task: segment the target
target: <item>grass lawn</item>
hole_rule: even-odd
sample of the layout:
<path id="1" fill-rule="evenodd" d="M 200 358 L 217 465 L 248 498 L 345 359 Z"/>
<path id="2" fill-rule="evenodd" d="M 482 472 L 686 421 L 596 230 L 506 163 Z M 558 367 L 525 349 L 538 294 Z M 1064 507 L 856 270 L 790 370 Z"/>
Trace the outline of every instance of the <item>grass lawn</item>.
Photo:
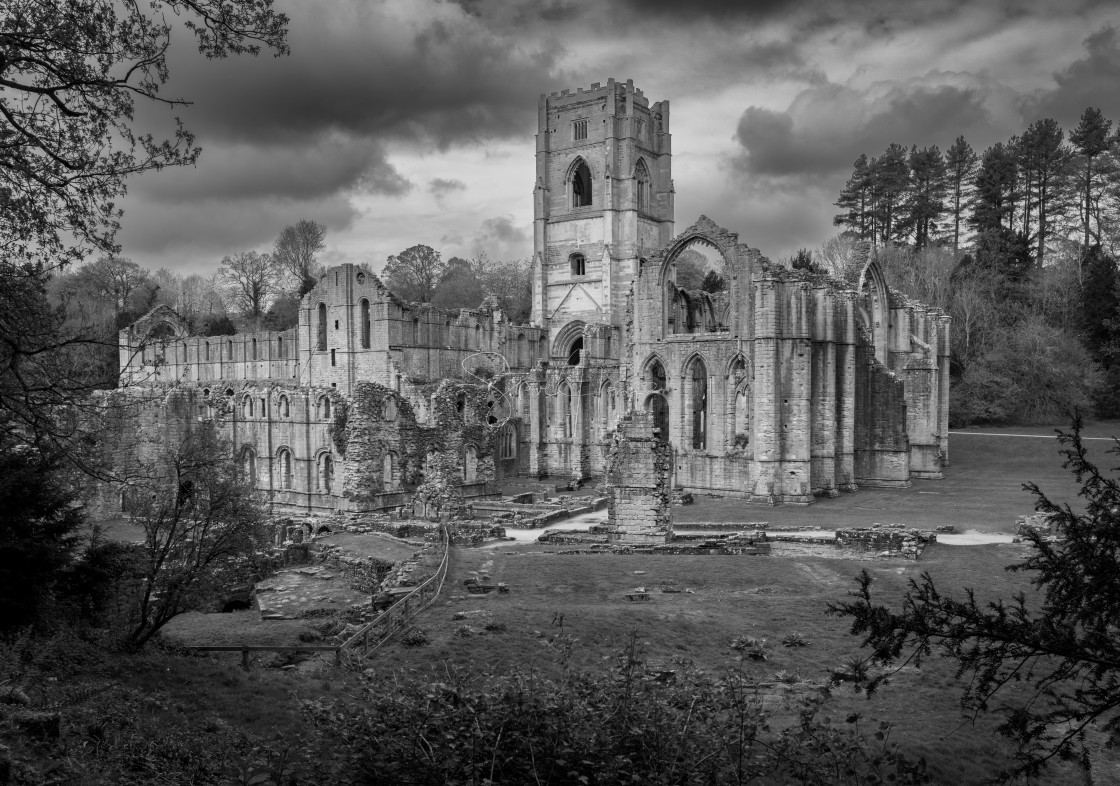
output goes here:
<path id="1" fill-rule="evenodd" d="M 304 633 L 315 633 L 311 624 L 317 620 L 296 619 L 284 620 L 261 620 L 259 611 L 252 609 L 227 613 L 212 613 L 192 612 L 180 615 L 171 620 L 162 630 L 162 635 L 174 644 L 197 646 L 232 646 L 239 645 L 262 646 L 297 646 L 301 644 L 299 636 Z"/>
<path id="2" fill-rule="evenodd" d="M 830 529 L 896 523 L 927 529 L 951 523 L 961 530 L 973 529 L 985 532 L 1013 532 L 1016 516 L 1034 512 L 1033 496 L 1022 490 L 1022 485 L 1031 480 L 1056 501 L 1068 501 L 1078 509 L 1077 488 L 1070 473 L 1062 469 L 1053 427 L 989 427 L 954 431 L 950 435 L 950 466 L 945 468 L 943 480 L 915 480 L 909 489 L 864 489 L 832 499 L 820 498 L 808 506 L 770 506 L 747 503 L 743 500 L 696 495 L 694 504 L 673 509 L 674 522 L 682 528 L 692 522 L 715 521 L 767 521 L 776 526 L 804 526 Z M 1088 423 L 1082 432 L 1089 440 L 1089 457 L 1107 466 L 1104 451 L 1111 443 L 1104 438 L 1120 434 L 1120 421 Z"/>
<path id="3" fill-rule="evenodd" d="M 393 562 L 399 562 L 410 558 L 423 547 L 423 543 L 412 543 L 376 533 L 358 533 L 340 532 L 318 538 L 315 542 L 339 546 L 348 553 L 364 557 L 374 557 Z"/>
<path id="4" fill-rule="evenodd" d="M 748 670 L 769 681 L 778 670 L 795 671 L 808 680 L 825 681 L 829 669 L 858 654 L 858 641 L 849 634 L 847 622 L 825 615 L 826 605 L 855 587 L 852 579 L 863 567 L 870 571 L 884 600 L 900 598 L 910 577 L 927 570 L 948 591 L 975 585 L 980 599 L 993 599 L 1029 589 L 1023 576 L 1002 570 L 1025 554 L 1025 547 L 1011 545 L 958 547 L 934 545 L 918 563 L 895 560 L 860 561 L 822 558 L 614 555 L 577 556 L 543 552 L 532 545 L 498 550 L 457 550 L 441 600 L 414 623 L 429 630 L 431 644 L 416 648 L 392 642 L 371 662 L 379 671 L 469 668 L 494 674 L 531 666 L 547 672 L 559 668 L 555 638 L 563 633 L 578 639 L 572 655 L 575 666 L 597 669 L 622 648 L 630 631 L 637 635 L 647 662 L 671 669 L 676 658 L 713 673 L 737 666 L 737 653 L 729 645 L 735 635 L 765 638 L 771 647 L 767 662 L 745 661 Z M 962 690 L 950 664 L 935 657 L 919 670 L 908 668 L 871 700 L 840 687 L 831 702 L 837 717 L 856 711 L 869 722 L 891 721 L 895 740 L 914 756 L 927 757 L 936 783 L 976 783 L 1008 763 L 1007 752 L 992 734 L 993 722 L 983 718 L 975 723 L 962 717 L 958 702 Z M 506 631 L 461 637 L 457 631 L 465 622 L 451 619 L 457 611 L 489 611 L 489 618 L 506 625 Z M 510 595 L 467 596 L 461 581 L 482 573 L 511 587 Z M 783 648 L 781 639 L 796 631 L 813 642 L 804 648 Z M 653 591 L 648 602 L 629 602 L 624 595 L 639 585 Z M 1055 769 L 1042 783 L 1078 782 L 1070 773 Z M 672 582 L 691 592 L 661 593 L 661 582 Z M 467 620 L 474 630 L 482 628 L 482 620 Z"/>

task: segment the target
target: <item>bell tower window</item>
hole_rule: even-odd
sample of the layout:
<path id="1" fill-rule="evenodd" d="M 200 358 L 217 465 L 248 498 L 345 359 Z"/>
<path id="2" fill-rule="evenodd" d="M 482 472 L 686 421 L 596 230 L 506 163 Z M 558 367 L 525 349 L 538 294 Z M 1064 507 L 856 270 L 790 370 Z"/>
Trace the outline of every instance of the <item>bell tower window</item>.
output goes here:
<path id="1" fill-rule="evenodd" d="M 571 182 L 572 207 L 583 207 L 592 205 L 592 182 L 590 170 L 586 162 L 580 159 L 573 170 Z"/>
<path id="2" fill-rule="evenodd" d="M 581 254 L 576 253 L 571 255 L 570 260 L 571 270 L 571 274 L 573 277 L 586 276 L 586 262 L 585 257 Z"/>
<path id="3" fill-rule="evenodd" d="M 582 141 L 587 139 L 588 125 L 587 119 L 574 120 L 572 125 L 573 135 L 573 141 Z"/>

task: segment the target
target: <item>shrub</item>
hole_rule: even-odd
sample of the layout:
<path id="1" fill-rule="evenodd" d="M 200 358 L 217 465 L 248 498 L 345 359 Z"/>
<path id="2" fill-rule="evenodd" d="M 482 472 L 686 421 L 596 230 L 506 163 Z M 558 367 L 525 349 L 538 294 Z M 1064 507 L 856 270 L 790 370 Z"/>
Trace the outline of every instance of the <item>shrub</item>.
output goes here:
<path id="1" fill-rule="evenodd" d="M 493 632 L 506 632 L 508 628 L 507 624 L 505 622 L 490 620 L 485 623 L 484 628 L 486 631 Z"/>
<path id="2" fill-rule="evenodd" d="M 825 701 L 821 691 L 790 692 L 790 707 L 771 716 L 763 686 L 740 670 L 717 678 L 683 666 L 672 680 L 648 679 L 639 654 L 630 649 L 612 661 L 608 668 L 584 672 L 568 670 L 558 682 L 536 673 L 518 672 L 497 676 L 433 667 L 430 672 L 402 671 L 399 678 L 367 682 L 360 696 L 306 704 L 315 726 L 338 746 L 335 758 L 360 783 L 662 783 L 685 784 L 776 783 L 925 783 L 924 763 L 912 764 L 881 737 L 869 739 L 858 725 L 832 724 L 818 714 Z"/>
<path id="3" fill-rule="evenodd" d="M 418 627 L 412 627 L 401 636 L 401 643 L 407 646 L 418 646 L 427 645 L 430 641 L 428 633 L 426 629 Z"/>
<path id="4" fill-rule="evenodd" d="M 757 661 L 767 661 L 769 654 L 768 652 L 769 648 L 766 639 L 758 639 L 752 636 L 741 636 L 732 640 L 731 647 L 736 650 L 741 652 L 744 657 Z"/>
<path id="5" fill-rule="evenodd" d="M 788 648 L 805 647 L 812 643 L 802 633 L 795 632 L 786 636 L 781 643 Z"/>

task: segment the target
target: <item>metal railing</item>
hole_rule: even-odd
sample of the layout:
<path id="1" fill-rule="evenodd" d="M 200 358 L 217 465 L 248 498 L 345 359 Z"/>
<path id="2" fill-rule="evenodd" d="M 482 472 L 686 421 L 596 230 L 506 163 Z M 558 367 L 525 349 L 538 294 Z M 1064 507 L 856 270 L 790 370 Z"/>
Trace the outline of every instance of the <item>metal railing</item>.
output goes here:
<path id="1" fill-rule="evenodd" d="M 354 634 L 340 645 L 339 650 L 355 650 L 360 642 L 363 657 L 376 650 L 404 628 L 411 619 L 429 606 L 438 596 L 445 581 L 448 568 L 450 549 L 450 536 L 446 525 L 441 525 L 441 537 L 443 544 L 443 553 L 439 566 L 434 574 L 418 585 L 409 593 L 398 600 L 376 618 Z"/>

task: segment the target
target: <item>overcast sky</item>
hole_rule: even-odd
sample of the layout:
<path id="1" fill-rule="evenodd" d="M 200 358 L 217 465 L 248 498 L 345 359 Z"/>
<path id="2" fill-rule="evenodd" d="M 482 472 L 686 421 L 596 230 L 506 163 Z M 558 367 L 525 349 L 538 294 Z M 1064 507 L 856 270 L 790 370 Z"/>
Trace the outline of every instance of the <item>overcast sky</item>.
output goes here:
<path id="1" fill-rule="evenodd" d="M 431 0 L 277 0 L 290 19 L 291 56 L 204 61 L 184 35 L 173 43 L 169 92 L 195 102 L 180 113 L 205 150 L 197 168 L 156 172 L 131 181 L 121 239 L 124 255 L 150 268 L 211 274 L 226 253 L 269 249 L 282 227 L 308 217 L 328 226 L 326 263 L 367 262 L 378 271 L 388 255 L 423 242 L 450 256 L 528 257 L 531 253 L 532 191 L 538 94 L 630 77 L 651 101 L 670 99 L 677 230 L 706 214 L 773 259 L 818 246 L 834 233 L 832 204 L 861 151 L 877 156 L 889 142 L 947 147 L 962 133 L 979 153 L 1040 117 L 1053 116 L 1068 132 L 1088 105 L 1120 121 L 1120 13 L 1115 2 L 942 0 L 783 2 L 779 0 L 463 0 L 454 3 Z"/>

